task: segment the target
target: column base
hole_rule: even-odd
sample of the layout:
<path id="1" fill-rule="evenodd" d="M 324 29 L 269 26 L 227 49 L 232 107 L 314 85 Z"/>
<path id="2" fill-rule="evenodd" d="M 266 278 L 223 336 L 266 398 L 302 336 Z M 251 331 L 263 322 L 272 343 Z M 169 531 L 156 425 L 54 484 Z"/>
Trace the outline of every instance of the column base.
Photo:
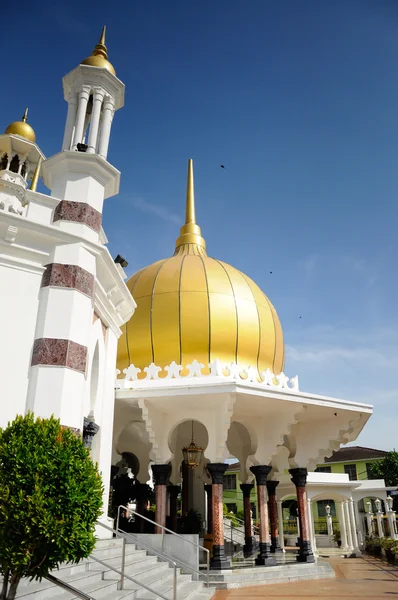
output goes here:
<path id="1" fill-rule="evenodd" d="M 279 541 L 279 537 L 271 537 L 271 541 L 270 552 L 273 553 L 279 553 L 283 552 L 282 548 L 280 546 Z"/>
<path id="2" fill-rule="evenodd" d="M 255 561 L 256 566 L 276 566 L 276 561 L 274 557 L 270 556 L 270 544 L 259 542 L 259 553 Z"/>
<path id="3" fill-rule="evenodd" d="M 215 570 L 220 570 L 231 569 L 231 565 L 230 560 L 225 557 L 224 545 L 213 545 L 213 555 L 210 562 L 210 569 Z"/>
<path id="4" fill-rule="evenodd" d="M 296 561 L 299 562 L 313 563 L 315 562 L 315 558 L 311 548 L 310 542 L 308 541 L 302 541 L 300 549 L 297 556 L 296 557 Z"/>
<path id="5" fill-rule="evenodd" d="M 244 556 L 246 558 L 250 557 L 256 552 L 256 548 L 257 544 L 255 538 L 253 537 L 247 537 L 249 538 L 245 538 L 245 544 L 243 548 Z"/>

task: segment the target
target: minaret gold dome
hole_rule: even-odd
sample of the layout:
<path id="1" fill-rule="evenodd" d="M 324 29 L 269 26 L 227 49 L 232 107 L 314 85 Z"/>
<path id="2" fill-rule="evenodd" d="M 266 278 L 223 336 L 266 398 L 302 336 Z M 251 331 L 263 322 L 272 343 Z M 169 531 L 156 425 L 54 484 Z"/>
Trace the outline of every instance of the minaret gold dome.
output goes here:
<path id="1" fill-rule="evenodd" d="M 141 369 L 144 377 L 143 369 L 152 362 L 163 368 L 174 361 L 184 367 L 182 374 L 187 374 L 186 366 L 195 359 L 204 364 L 203 374 L 209 373 L 208 364 L 216 359 L 228 364 L 234 362 L 243 368 L 253 366 L 260 373 L 268 368 L 277 375 L 284 369 L 284 346 L 282 329 L 276 311 L 267 297 L 251 279 L 230 265 L 208 256 L 200 228 L 196 223 L 194 195 L 193 166 L 191 159 L 188 164 L 188 176 L 186 210 L 186 223 L 182 226 L 173 257 L 160 260 L 139 271 L 128 280 L 127 285 L 137 304 L 136 311 L 128 323 L 124 325 L 118 348 L 118 369 L 122 370 L 133 364 Z"/>
<path id="2" fill-rule="evenodd" d="M 37 142 L 36 141 L 36 137 L 35 133 L 33 129 L 27 122 L 28 109 L 27 107 L 21 121 L 16 121 L 10 124 L 5 131 L 5 134 L 11 134 L 18 135 L 24 138 L 33 143 Z"/>
<path id="3" fill-rule="evenodd" d="M 95 47 L 93 51 L 92 55 L 83 60 L 80 64 L 104 68 L 116 76 L 115 70 L 113 66 L 108 59 L 107 48 L 105 44 L 106 26 L 104 26 L 101 35 L 99 42 Z"/>

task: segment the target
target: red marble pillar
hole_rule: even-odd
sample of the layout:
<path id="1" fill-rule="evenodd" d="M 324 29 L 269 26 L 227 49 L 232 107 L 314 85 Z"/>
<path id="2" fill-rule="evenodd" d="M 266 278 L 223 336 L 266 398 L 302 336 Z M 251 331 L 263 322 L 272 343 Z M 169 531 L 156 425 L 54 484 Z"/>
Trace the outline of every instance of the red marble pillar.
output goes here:
<path id="1" fill-rule="evenodd" d="M 212 485 L 210 484 L 205 484 L 204 486 L 206 494 L 207 500 L 207 532 L 208 534 L 212 534 L 213 530 L 213 516 L 212 495 Z"/>
<path id="2" fill-rule="evenodd" d="M 223 504 L 223 477 L 228 465 L 223 463 L 208 463 L 207 468 L 212 479 L 212 505 L 213 527 L 213 555 L 211 559 L 211 568 L 218 570 L 231 568 L 230 561 L 226 559 L 225 555 L 224 540 L 224 527 Z"/>
<path id="3" fill-rule="evenodd" d="M 276 496 L 276 489 L 279 484 L 279 481 L 274 481 L 270 480 L 272 481 L 267 481 L 267 489 L 269 501 L 269 512 L 271 531 L 271 545 L 270 549 L 271 553 L 282 552 L 279 542 L 278 519 L 277 505 Z"/>
<path id="4" fill-rule="evenodd" d="M 170 528 L 175 532 L 177 532 L 177 498 L 181 490 L 180 486 L 168 485 L 169 498 L 170 524 Z"/>
<path id="5" fill-rule="evenodd" d="M 270 556 L 270 541 L 268 517 L 268 511 L 266 495 L 266 491 L 267 477 L 272 468 L 271 466 L 261 465 L 250 467 L 250 469 L 256 478 L 258 505 L 259 526 L 260 534 L 259 553 L 255 561 L 257 566 L 272 566 L 276 565 L 275 558 Z"/>
<path id="6" fill-rule="evenodd" d="M 152 465 L 152 469 L 155 486 L 156 505 L 155 522 L 159 525 L 166 526 L 167 495 L 167 486 L 171 472 L 171 464 L 161 464 L 159 465 Z M 162 533 L 162 528 L 158 526 L 155 526 L 155 533 Z"/>
<path id="7" fill-rule="evenodd" d="M 254 550 L 255 540 L 253 536 L 252 526 L 251 511 L 250 495 L 253 488 L 255 484 L 241 484 L 240 488 L 243 494 L 244 520 L 245 536 L 244 555 L 246 558 L 252 556 Z"/>
<path id="8" fill-rule="evenodd" d="M 305 468 L 294 468 L 289 470 L 292 481 L 296 487 L 300 535 L 300 542 L 299 551 L 297 557 L 297 562 L 316 562 L 311 548 L 309 518 L 307 507 L 307 495 L 306 491 L 307 469 Z"/>

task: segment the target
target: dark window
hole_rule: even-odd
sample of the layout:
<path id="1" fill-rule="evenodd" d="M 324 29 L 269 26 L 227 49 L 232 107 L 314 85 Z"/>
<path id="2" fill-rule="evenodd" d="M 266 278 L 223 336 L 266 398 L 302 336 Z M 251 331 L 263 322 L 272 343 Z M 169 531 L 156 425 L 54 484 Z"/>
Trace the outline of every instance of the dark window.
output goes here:
<path id="1" fill-rule="evenodd" d="M 257 518 L 257 514 L 256 505 L 253 501 L 250 505 L 251 507 L 252 514 L 252 518 L 255 519 Z"/>
<path id="2" fill-rule="evenodd" d="M 333 472 L 331 470 L 331 466 L 320 466 L 315 469 L 315 472 L 329 473 Z"/>
<path id="3" fill-rule="evenodd" d="M 223 482 L 224 490 L 236 490 L 236 474 L 228 474 L 223 476 Z"/>
<path id="4" fill-rule="evenodd" d="M 236 503 L 226 503 L 226 505 L 228 512 L 233 512 L 235 515 L 237 512 L 237 507 Z"/>
<path id="5" fill-rule="evenodd" d="M 349 475 L 349 480 L 354 481 L 352 480 L 357 480 L 357 474 L 356 465 L 354 464 L 347 464 L 349 465 L 344 465 L 344 472 Z"/>
<path id="6" fill-rule="evenodd" d="M 10 165 L 9 170 L 15 173 L 18 173 L 19 165 L 19 157 L 16 153 L 12 159 Z"/>
<path id="7" fill-rule="evenodd" d="M 321 517 L 326 517 L 327 513 L 326 508 L 326 506 L 330 506 L 330 513 L 332 517 L 336 517 L 336 509 L 334 500 L 321 500 L 317 502 L 318 510 L 318 516 Z"/>
<path id="8" fill-rule="evenodd" d="M 8 155 L 6 154 L 4 154 L 1 159 L 0 164 L 0 170 L 3 170 L 7 168 L 8 160 Z"/>
<path id="9" fill-rule="evenodd" d="M 372 467 L 371 463 L 366 463 L 366 475 L 367 479 L 370 479 L 371 477 L 371 467 Z"/>

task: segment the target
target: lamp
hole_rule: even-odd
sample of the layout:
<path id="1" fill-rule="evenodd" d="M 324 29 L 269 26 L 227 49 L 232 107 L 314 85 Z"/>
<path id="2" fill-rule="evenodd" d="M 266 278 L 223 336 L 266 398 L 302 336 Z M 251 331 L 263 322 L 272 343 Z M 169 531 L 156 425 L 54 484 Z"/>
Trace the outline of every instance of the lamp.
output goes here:
<path id="1" fill-rule="evenodd" d="M 184 462 L 188 465 L 189 468 L 193 469 L 197 467 L 200 463 L 203 453 L 203 448 L 196 445 L 194 441 L 193 422 L 192 420 L 192 437 L 190 445 L 183 448 L 182 450 L 184 458 Z"/>
<path id="2" fill-rule="evenodd" d="M 385 503 L 387 506 L 388 511 L 392 511 L 393 503 L 393 498 L 390 496 L 388 496 L 385 501 Z"/>
<path id="3" fill-rule="evenodd" d="M 381 503 L 380 499 L 377 498 L 375 501 L 375 504 L 377 512 L 381 512 Z"/>

